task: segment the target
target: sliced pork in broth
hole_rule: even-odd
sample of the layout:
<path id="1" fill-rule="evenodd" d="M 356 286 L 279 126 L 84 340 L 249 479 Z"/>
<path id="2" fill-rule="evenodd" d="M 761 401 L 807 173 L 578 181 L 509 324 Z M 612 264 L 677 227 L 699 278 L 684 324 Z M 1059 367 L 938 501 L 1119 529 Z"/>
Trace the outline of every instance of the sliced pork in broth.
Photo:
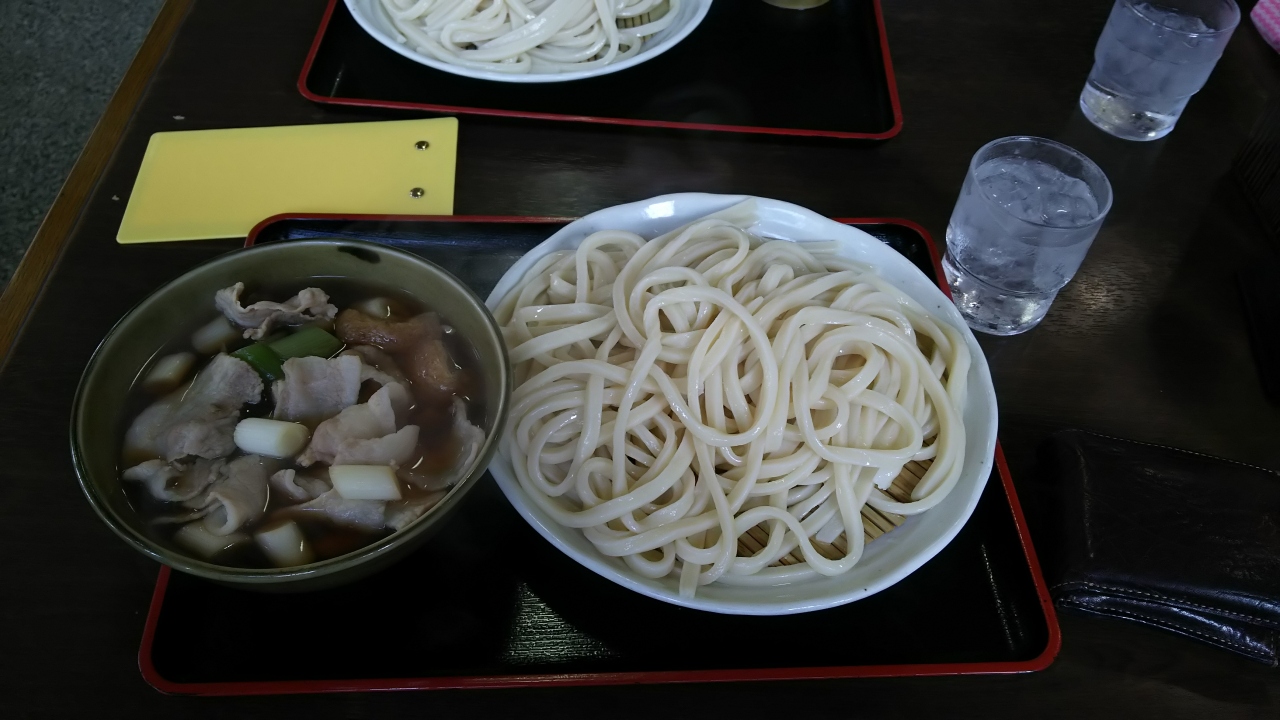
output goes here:
<path id="1" fill-rule="evenodd" d="M 235 450 L 233 432 L 243 406 L 260 400 L 264 386 L 257 372 L 245 362 L 225 354 L 219 354 L 213 358 L 191 383 L 178 389 L 147 408 L 133 422 L 126 434 L 125 445 L 127 454 L 158 456 L 170 461 L 190 456 L 213 458 L 229 455 Z"/>
<path id="2" fill-rule="evenodd" d="M 260 301 L 242 308 L 240 298 L 245 286 L 242 282 L 219 291 L 215 296 L 215 306 L 230 321 L 238 327 L 245 328 L 244 337 L 255 340 L 261 339 L 277 326 L 297 326 L 320 320 L 332 320 L 337 312 L 336 306 L 330 304 L 328 295 L 317 288 L 305 288 L 294 297 L 282 303 Z"/>
<path id="3" fill-rule="evenodd" d="M 269 478 L 269 487 L 273 493 L 279 493 L 282 497 L 294 502 L 305 502 L 320 496 L 332 488 L 325 480 L 300 473 L 292 468 L 278 471 Z"/>
<path id="4" fill-rule="evenodd" d="M 309 446 L 298 458 L 299 465 L 309 466 L 317 462 L 342 465 L 355 464 L 401 465 L 410 460 L 417 445 L 418 426 L 398 423 L 396 418 L 407 418 L 411 401 L 408 391 L 397 382 L 384 386 L 375 392 L 366 403 L 351 406 L 318 425 Z"/>
<path id="5" fill-rule="evenodd" d="M 273 418 L 294 421 L 303 421 L 327 418 L 357 403 L 361 382 L 362 364 L 358 356 L 342 355 L 336 358 L 302 357 L 285 360 L 282 366 L 285 379 L 276 381 L 271 387 L 275 405 Z"/>
<path id="6" fill-rule="evenodd" d="M 201 494 L 219 475 L 226 463 L 224 459 L 209 460 L 204 458 L 198 458 L 191 462 L 168 462 L 158 459 L 149 460 L 126 470 L 122 473 L 123 479 L 143 483 L 154 500 L 166 502 L 181 502 L 190 500 Z"/>
<path id="7" fill-rule="evenodd" d="M 388 527 L 397 530 L 406 527 L 432 507 L 445 495 L 445 491 L 442 490 L 420 496 L 387 503 L 385 510 L 385 522 Z"/>
<path id="8" fill-rule="evenodd" d="M 271 470 L 267 459 L 257 455 L 245 455 L 228 462 L 219 478 L 212 484 L 202 499 L 190 501 L 204 517 L 204 528 L 214 535 L 227 535 L 245 527 L 263 516 L 268 495 L 268 480 Z"/>
<path id="9" fill-rule="evenodd" d="M 315 499 L 299 505 L 292 506 L 280 511 L 280 515 L 287 517 L 303 517 L 308 515 L 323 518 L 338 524 L 368 531 L 377 531 L 385 528 L 385 502 L 380 501 L 343 498 L 337 490 L 329 490 Z"/>

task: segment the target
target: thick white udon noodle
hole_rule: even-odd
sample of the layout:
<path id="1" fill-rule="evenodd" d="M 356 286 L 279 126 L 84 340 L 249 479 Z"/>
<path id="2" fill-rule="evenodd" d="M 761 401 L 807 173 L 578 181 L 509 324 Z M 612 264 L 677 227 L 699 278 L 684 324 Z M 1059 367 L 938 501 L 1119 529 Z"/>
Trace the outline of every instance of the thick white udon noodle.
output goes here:
<path id="1" fill-rule="evenodd" d="M 681 593 L 689 597 L 700 584 L 773 585 L 844 573 L 858 562 L 864 551 L 862 506 L 910 516 L 941 503 L 958 480 L 964 460 L 963 409 L 970 356 L 962 334 L 867 268 L 837 255 L 835 243 L 765 241 L 748 233 L 755 206 L 749 201 L 647 242 L 629 231 L 600 231 L 586 238 L 576 250 L 555 252 L 537 262 L 496 308 L 514 365 L 516 388 L 503 445 L 524 493 L 556 522 L 581 530 L 603 555 L 621 558 L 638 574 L 655 578 L 677 573 Z M 906 503 L 884 492 L 906 463 L 933 460 Z M 757 555 L 739 556 L 738 537 L 759 523 L 768 528 L 768 543 Z M 845 557 L 830 560 L 814 549 L 814 537 L 829 543 L 844 534 Z M 781 565 L 776 561 L 798 549 L 806 562 Z"/>
<path id="2" fill-rule="evenodd" d="M 406 42 L 433 58 L 463 67 L 506 73 L 552 73 L 590 69 L 614 63 L 639 53 L 645 38 L 664 30 L 676 19 L 681 0 L 380 0 L 387 14 Z M 660 7 L 665 1 L 670 3 L 665 15 L 642 25 L 620 29 L 617 21 L 640 17 Z"/>

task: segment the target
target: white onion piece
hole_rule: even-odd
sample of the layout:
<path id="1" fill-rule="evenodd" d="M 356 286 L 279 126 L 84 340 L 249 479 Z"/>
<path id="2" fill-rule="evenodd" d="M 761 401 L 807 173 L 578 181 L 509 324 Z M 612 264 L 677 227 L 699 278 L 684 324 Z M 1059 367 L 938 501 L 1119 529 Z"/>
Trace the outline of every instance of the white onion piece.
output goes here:
<path id="1" fill-rule="evenodd" d="M 294 456 L 304 448 L 310 436 L 310 431 L 302 424 L 264 418 L 246 418 L 238 423 L 234 431 L 233 438 L 237 447 L 247 453 L 279 458 L 286 458 Z"/>
<path id="2" fill-rule="evenodd" d="M 290 520 L 273 528 L 255 533 L 254 538 L 256 543 L 277 567 L 289 567 L 308 564 L 314 560 L 314 554 L 309 544 L 296 523 Z"/>
<path id="3" fill-rule="evenodd" d="M 334 488 L 344 500 L 401 500 L 401 493 L 394 470 L 390 466 L 374 465 L 333 465 L 329 471 L 330 479 Z"/>
<path id="4" fill-rule="evenodd" d="M 248 540 L 248 536 L 238 533 L 219 536 L 209 532 L 199 521 L 182 526 L 173 536 L 174 542 L 208 560 L 221 552 Z"/>
<path id="5" fill-rule="evenodd" d="M 197 352 L 207 355 L 212 355 L 224 350 L 234 343 L 242 339 L 242 331 L 234 327 L 225 316 L 220 316 L 196 331 L 191 338 L 192 345 Z"/>
<path id="6" fill-rule="evenodd" d="M 143 390 L 156 394 L 169 392 L 177 387 L 184 380 L 194 364 L 195 355 L 189 352 L 180 352 L 165 356 L 156 362 L 142 383 Z"/>

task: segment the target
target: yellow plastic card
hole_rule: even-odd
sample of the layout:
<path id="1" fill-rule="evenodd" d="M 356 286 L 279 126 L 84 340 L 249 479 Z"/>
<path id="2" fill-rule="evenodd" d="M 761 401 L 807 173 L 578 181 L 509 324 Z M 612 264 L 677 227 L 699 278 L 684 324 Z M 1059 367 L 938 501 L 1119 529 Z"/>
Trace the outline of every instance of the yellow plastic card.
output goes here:
<path id="1" fill-rule="evenodd" d="M 152 135 L 117 236 L 119 244 L 238 237 L 244 237 L 261 220 L 280 213 L 407 214 L 452 214 L 458 127 L 455 117 L 403 121 L 168 132 Z"/>

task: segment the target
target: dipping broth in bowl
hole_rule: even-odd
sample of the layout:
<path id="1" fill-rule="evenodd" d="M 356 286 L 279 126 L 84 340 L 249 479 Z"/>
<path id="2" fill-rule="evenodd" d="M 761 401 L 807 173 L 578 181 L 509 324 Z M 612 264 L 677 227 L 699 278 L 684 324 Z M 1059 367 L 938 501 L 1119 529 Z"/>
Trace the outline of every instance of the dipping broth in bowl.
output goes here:
<path id="1" fill-rule="evenodd" d="M 475 376 L 476 354 L 471 344 L 428 307 L 403 292 L 339 280 L 325 280 L 322 287 L 246 289 L 242 282 L 219 291 L 210 302 L 218 310 L 193 316 L 191 331 L 175 339 L 140 375 L 127 403 L 131 419 L 123 440 L 120 467 L 126 493 L 155 540 L 219 564 L 254 568 L 289 567 L 345 555 L 407 526 L 432 507 L 477 455 L 483 440 L 483 389 Z"/>
<path id="2" fill-rule="evenodd" d="M 219 581 L 303 590 L 349 580 L 388 564 L 415 544 L 482 474 L 504 416 L 508 384 L 506 355 L 492 319 L 466 287 L 434 265 L 397 250 L 342 241 L 309 241 L 259 247 L 219 258 L 160 289 L 122 320 L 94 354 L 77 393 L 72 428 L 73 459 L 85 493 L 104 520 L 135 547 L 173 567 Z"/>

